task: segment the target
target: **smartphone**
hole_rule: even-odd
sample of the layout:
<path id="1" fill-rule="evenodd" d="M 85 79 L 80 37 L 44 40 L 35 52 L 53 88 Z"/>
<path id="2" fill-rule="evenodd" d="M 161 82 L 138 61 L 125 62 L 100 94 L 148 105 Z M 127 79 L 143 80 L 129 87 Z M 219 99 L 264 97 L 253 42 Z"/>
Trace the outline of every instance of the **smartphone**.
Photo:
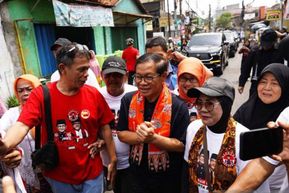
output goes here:
<path id="1" fill-rule="evenodd" d="M 272 129 L 268 128 L 262 128 L 241 133 L 240 136 L 240 158 L 243 160 L 248 160 L 256 158 L 274 154 L 277 154 L 281 152 L 283 148 L 283 129 L 280 127 Z"/>

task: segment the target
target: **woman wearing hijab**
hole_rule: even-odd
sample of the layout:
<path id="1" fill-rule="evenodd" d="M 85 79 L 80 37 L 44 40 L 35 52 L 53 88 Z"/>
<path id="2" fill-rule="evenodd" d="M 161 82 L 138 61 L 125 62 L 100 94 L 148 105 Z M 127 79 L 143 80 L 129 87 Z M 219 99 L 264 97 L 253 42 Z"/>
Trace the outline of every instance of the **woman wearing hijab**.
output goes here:
<path id="1" fill-rule="evenodd" d="M 22 108 L 25 104 L 28 99 L 30 94 L 33 89 L 37 87 L 41 84 L 38 78 L 33 75 L 29 74 L 25 74 L 16 78 L 14 82 L 14 93 L 20 105 L 16 107 L 11 108 L 5 113 L 1 119 L 0 124 L 0 131 L 6 133 L 9 127 L 13 125 L 17 120 L 20 114 Z M 27 193 L 34 193 L 40 190 L 39 181 L 34 172 L 32 167 L 31 154 L 34 150 L 35 141 L 34 140 L 34 129 L 32 129 L 27 135 L 22 142 L 18 145 L 24 152 L 20 165 L 18 167 L 22 178 L 25 183 L 25 186 Z"/>
<path id="2" fill-rule="evenodd" d="M 276 121 L 281 112 L 289 105 L 289 68 L 283 64 L 273 63 L 264 68 L 264 70 L 262 71 L 257 83 L 257 92 L 252 95 L 237 111 L 234 116 L 235 120 L 236 120 L 251 130 L 267 127 L 267 123 L 271 121 Z M 269 180 L 271 192 L 278 192 L 282 184 L 284 178 L 286 174 L 286 170 L 284 164 L 275 169 L 274 173 L 270 176 Z"/>
<path id="3" fill-rule="evenodd" d="M 175 94 L 179 95 L 179 97 L 187 103 L 189 111 L 191 121 L 195 120 L 197 116 L 197 112 L 195 108 L 194 107 L 195 98 L 191 98 L 187 96 L 187 93 L 189 89 L 202 86 L 207 79 L 213 76 L 213 74 L 200 60 L 196 58 L 190 57 L 191 58 L 186 58 L 181 61 L 178 66 L 178 74 L 177 72 L 178 80 L 178 87 L 175 91 Z"/>
<path id="4" fill-rule="evenodd" d="M 235 95 L 235 91 L 232 83 L 224 79 L 217 77 L 212 77 L 201 87 L 194 88 L 188 91 L 188 96 L 197 98 L 195 103 L 200 119 L 190 123 L 187 130 L 184 158 L 187 163 L 187 168 L 184 176 L 182 193 L 215 192 L 225 192 L 234 181 L 239 173 L 247 163 L 246 161 L 242 161 L 239 156 L 239 137 L 241 132 L 248 131 L 248 129 L 234 120 L 231 116 L 231 110 Z M 269 187 L 266 181 L 256 192 L 269 192 Z"/>

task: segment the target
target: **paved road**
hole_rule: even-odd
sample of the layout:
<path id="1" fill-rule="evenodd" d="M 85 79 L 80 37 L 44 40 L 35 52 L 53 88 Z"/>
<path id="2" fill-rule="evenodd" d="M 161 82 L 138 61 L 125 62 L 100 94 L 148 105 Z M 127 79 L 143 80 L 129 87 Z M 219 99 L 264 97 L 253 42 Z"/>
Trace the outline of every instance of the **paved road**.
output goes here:
<path id="1" fill-rule="evenodd" d="M 240 73 L 241 58 L 241 54 L 236 53 L 235 57 L 229 59 L 229 64 L 225 69 L 223 74 L 221 77 L 231 81 L 234 85 L 235 87 L 235 91 L 236 95 L 235 96 L 235 100 L 232 109 L 232 116 L 238 108 L 239 107 L 247 100 L 249 95 L 250 81 L 247 81 L 244 91 L 242 94 L 239 94 L 238 89 L 238 81 Z"/>

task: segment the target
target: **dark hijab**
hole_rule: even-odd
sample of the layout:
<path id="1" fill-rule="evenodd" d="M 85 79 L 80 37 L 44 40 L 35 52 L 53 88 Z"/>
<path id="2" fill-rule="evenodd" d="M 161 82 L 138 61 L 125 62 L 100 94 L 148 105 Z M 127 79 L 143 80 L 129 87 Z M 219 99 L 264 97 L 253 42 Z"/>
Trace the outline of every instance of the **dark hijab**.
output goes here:
<path id="1" fill-rule="evenodd" d="M 212 132 L 217 133 L 225 133 L 226 129 L 227 129 L 228 123 L 230 116 L 232 106 L 233 102 L 229 97 L 223 96 L 222 97 L 218 97 L 217 99 L 220 103 L 223 113 L 220 119 L 216 124 L 212 126 L 208 126 L 208 127 Z"/>
<path id="2" fill-rule="evenodd" d="M 279 99 L 275 102 L 270 104 L 266 104 L 262 102 L 258 96 L 258 93 L 256 92 L 238 109 L 234 116 L 234 119 L 245 126 L 251 130 L 259 128 L 266 127 L 269 121 L 276 121 L 277 118 L 284 108 L 285 109 L 289 104 L 289 68 L 283 64 L 276 63 L 272 63 L 263 69 L 259 78 L 257 83 L 259 83 L 264 74 L 268 72 L 272 73 L 278 82 L 281 88 L 281 95 Z"/>

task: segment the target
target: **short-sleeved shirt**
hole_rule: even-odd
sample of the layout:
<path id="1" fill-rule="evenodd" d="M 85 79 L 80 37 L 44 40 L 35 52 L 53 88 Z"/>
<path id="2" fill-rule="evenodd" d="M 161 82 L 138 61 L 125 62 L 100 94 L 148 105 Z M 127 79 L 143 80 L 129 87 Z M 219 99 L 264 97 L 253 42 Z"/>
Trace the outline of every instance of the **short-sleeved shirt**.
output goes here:
<path id="1" fill-rule="evenodd" d="M 211 130 L 207 128 L 207 134 L 206 132 L 208 150 L 209 152 L 209 158 L 208 162 L 209 166 L 214 163 L 211 161 L 217 158 L 213 158 L 213 157 L 218 155 L 222 145 L 222 143 L 225 133 L 215 133 L 211 131 Z M 249 130 L 241 124 L 237 123 L 236 127 L 235 146 L 236 166 L 237 174 L 239 175 L 243 168 L 247 165 L 248 161 L 244 161 L 240 159 L 239 153 L 240 145 L 240 134 Z M 189 152 L 196 133 L 203 125 L 202 121 L 200 120 L 196 120 L 191 123 L 188 127 L 187 132 L 187 136 L 184 157 L 184 158 L 188 163 Z M 197 168 L 198 184 L 198 188 L 199 192 L 205 193 L 208 192 L 207 189 L 207 183 L 205 177 L 205 169 L 203 165 L 204 164 L 199 164 L 203 166 L 203 167 L 199 167 Z M 255 193 L 260 192 L 260 193 L 265 192 L 270 192 L 269 190 L 269 186 L 268 181 L 265 181 L 256 191 L 255 189 Z M 226 158 L 224 157 L 224 161 L 229 162 L 231 161 L 231 157 L 227 156 Z M 198 155 L 201 156 L 202 152 L 201 150 Z"/>
<path id="2" fill-rule="evenodd" d="M 117 168 L 118 170 L 128 168 L 129 166 L 129 145 L 120 141 L 117 135 L 116 126 L 118 122 L 120 112 L 120 108 L 121 100 L 124 95 L 129 92 L 136 91 L 137 89 L 136 87 L 128 84 L 124 84 L 124 93 L 118 96 L 114 96 L 110 95 L 107 91 L 107 87 L 105 86 L 100 89 L 100 93 L 103 95 L 111 110 L 114 115 L 115 119 L 110 125 L 111 127 L 113 140 L 114 140 L 117 158 Z M 103 162 L 103 165 L 107 167 L 109 163 L 109 157 L 107 152 L 105 148 L 101 153 L 101 157 Z"/>
<path id="3" fill-rule="evenodd" d="M 137 57 L 139 54 L 139 53 L 138 49 L 135 48 L 131 46 L 124 49 L 122 56 L 122 58 L 126 61 L 127 69 L 130 72 L 135 72 L 135 66 Z"/>
<path id="4" fill-rule="evenodd" d="M 175 176 L 175 180 L 180 179 L 180 176 L 183 158 L 183 153 L 175 152 L 168 152 L 170 161 L 170 166 L 168 170 L 164 172 L 155 173 L 157 172 L 151 172 L 148 166 L 148 145 L 144 143 L 144 148 L 142 158 L 140 165 L 136 165 L 135 163 L 131 163 L 131 169 L 134 174 L 140 176 L 152 178 L 157 178 L 162 176 L 164 177 Z M 186 104 L 173 94 L 172 95 L 172 108 L 171 125 L 170 138 L 174 138 L 180 140 L 185 144 L 185 136 L 187 127 L 189 123 L 189 116 Z M 127 94 L 122 98 L 120 112 L 119 122 L 117 127 L 119 131 L 128 130 L 128 113 L 130 105 L 133 95 L 136 92 L 132 92 Z M 150 121 L 157 101 L 153 103 L 149 103 L 148 101 L 145 101 L 145 105 L 144 120 L 146 121 Z"/>
<path id="5" fill-rule="evenodd" d="M 89 154 L 88 145 L 96 141 L 100 128 L 105 125 L 110 123 L 114 118 L 109 108 L 102 95 L 93 87 L 86 85 L 80 88 L 79 92 L 72 96 L 66 96 L 57 89 L 56 82 L 49 85 L 51 100 L 51 114 L 54 140 L 58 148 L 59 158 L 59 164 L 55 169 L 45 172 L 44 175 L 58 181 L 71 184 L 80 184 L 87 180 L 96 178 L 102 171 L 102 164 L 100 156 L 96 155 L 93 159 Z M 44 116 L 45 116 L 42 87 L 39 87 L 33 90 L 29 98 L 22 111 L 18 120 L 31 128 L 39 124 L 40 123 L 42 127 L 41 132 L 41 145 L 45 144 L 47 140 L 47 135 Z"/>

